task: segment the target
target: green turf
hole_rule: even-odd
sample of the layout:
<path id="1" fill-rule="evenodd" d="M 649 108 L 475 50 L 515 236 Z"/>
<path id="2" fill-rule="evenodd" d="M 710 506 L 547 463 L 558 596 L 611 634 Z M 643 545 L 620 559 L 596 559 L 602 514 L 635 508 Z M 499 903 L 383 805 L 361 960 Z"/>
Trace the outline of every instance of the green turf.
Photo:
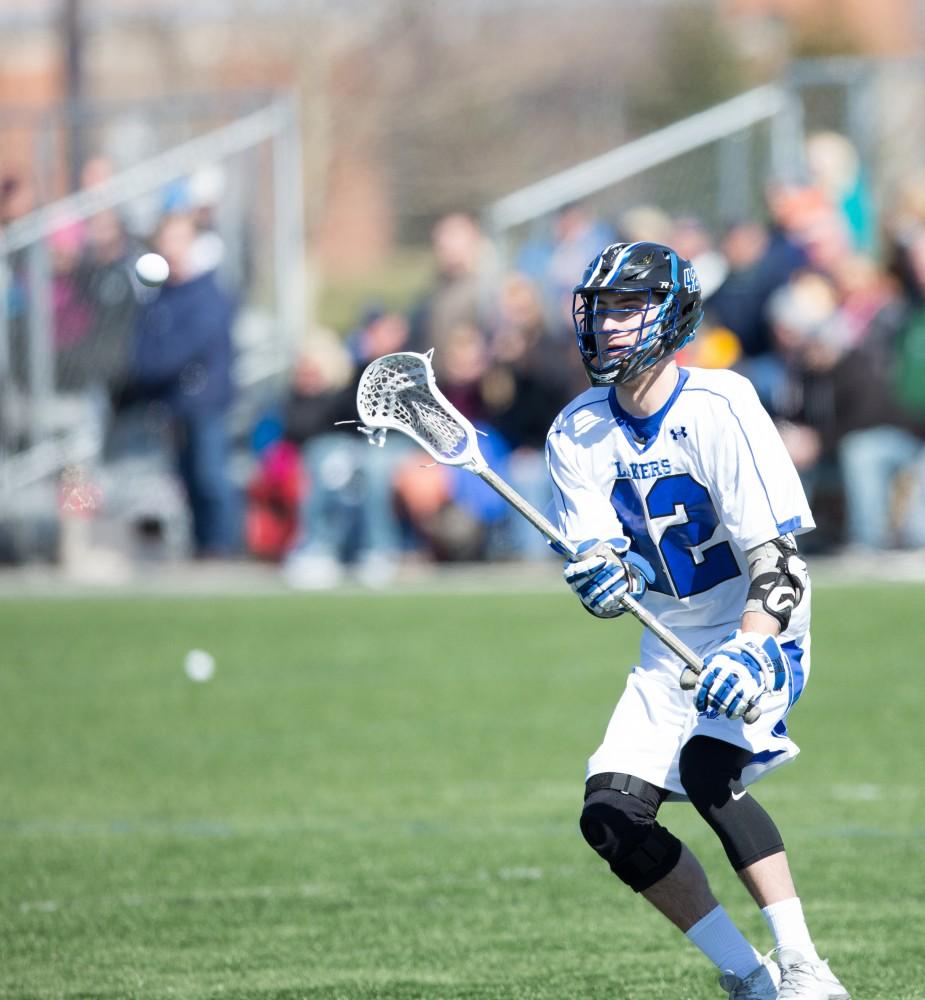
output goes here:
<path id="1" fill-rule="evenodd" d="M 576 830 L 585 759 L 602 732 L 639 633 L 637 624 L 594 622 L 565 593 L 535 596 L 288 596 L 251 598 L 10 600 L 0 603 L 0 886 L 0 996 L 20 998 L 418 998 L 697 1000 L 720 996 L 710 965 L 646 904 L 615 882 Z M 921 777 L 925 693 L 920 662 L 925 587 L 816 590 L 813 680 L 791 723 L 804 754 L 757 791 L 784 831 L 809 920 L 818 943 L 858 1000 L 925 997 L 925 807 Z M 668 805 L 662 816 L 701 856 L 730 912 L 764 950 L 772 945 L 765 926 L 702 823 L 687 806 Z M 183 675 L 182 657 L 189 648 L 209 649 L 219 664 L 213 681 L 196 685 Z"/>

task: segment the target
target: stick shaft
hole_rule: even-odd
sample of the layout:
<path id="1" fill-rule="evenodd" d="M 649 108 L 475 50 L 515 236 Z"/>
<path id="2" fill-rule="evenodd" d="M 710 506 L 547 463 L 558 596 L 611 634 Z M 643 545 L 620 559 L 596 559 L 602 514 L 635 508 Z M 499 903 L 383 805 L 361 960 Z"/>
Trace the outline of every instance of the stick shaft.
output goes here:
<path id="1" fill-rule="evenodd" d="M 704 668 L 703 660 L 673 632 L 662 624 L 629 594 L 622 596 L 621 602 L 626 609 L 685 663 L 685 669 L 681 677 L 681 687 L 691 689 Z M 468 468 L 475 473 L 542 533 L 546 538 L 555 543 L 572 558 L 576 554 L 574 548 L 565 540 L 552 523 L 531 505 L 487 465 L 473 465 Z M 760 707 L 752 702 L 743 717 L 747 723 L 755 722 L 761 713 Z"/>
<path id="2" fill-rule="evenodd" d="M 575 550 L 563 537 L 548 519 L 533 507 L 489 467 L 485 466 L 473 470 L 493 489 L 530 522 L 548 539 L 554 542 L 571 558 L 575 556 Z M 626 609 L 682 659 L 685 664 L 698 675 L 703 671 L 703 663 L 700 657 L 628 594 L 623 596 L 622 602 Z"/>
<path id="3" fill-rule="evenodd" d="M 482 465 L 471 468 L 474 472 L 542 533 L 547 539 L 556 543 L 570 558 L 575 556 L 575 550 L 561 535 L 553 524 L 543 515 L 538 511 L 487 465 Z"/>

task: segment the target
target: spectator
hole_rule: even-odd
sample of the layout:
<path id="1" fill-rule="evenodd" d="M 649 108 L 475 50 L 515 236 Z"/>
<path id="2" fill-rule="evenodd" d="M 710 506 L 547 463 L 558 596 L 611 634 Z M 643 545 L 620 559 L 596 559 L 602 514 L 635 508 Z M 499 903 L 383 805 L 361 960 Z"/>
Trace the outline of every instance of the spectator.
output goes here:
<path id="1" fill-rule="evenodd" d="M 219 207 L 224 196 L 226 184 L 224 170 L 220 167 L 211 165 L 198 168 L 187 181 L 187 195 L 197 234 L 193 249 L 194 270 L 198 273 L 212 270 L 219 271 L 227 259 L 225 242 L 220 234 L 217 216 Z"/>
<path id="2" fill-rule="evenodd" d="M 729 264 L 729 274 L 711 299 L 711 310 L 723 325 L 732 330 L 739 337 L 746 357 L 764 356 L 771 347 L 770 334 L 764 311 L 768 299 L 773 292 L 807 264 L 806 254 L 779 221 L 769 229 L 758 221 L 742 220 L 729 226 L 722 241 L 722 250 Z"/>
<path id="3" fill-rule="evenodd" d="M 10 407 L 10 396 L 18 393 L 28 380 L 28 337 L 27 320 L 29 305 L 27 249 L 20 249 L 9 254 L 6 260 L 6 301 L 1 304 L 7 314 L 9 344 L 3 346 L 8 355 L 4 362 L 10 367 L 0 373 L 5 382 L 4 391 L 7 398 L 0 400 L 2 405 L 0 434 L 4 445 L 17 441 L 22 429 L 20 419 L 7 410 L 19 410 L 17 406 Z M 36 209 L 35 191 L 27 175 L 11 170 L 0 177 L 0 231 Z"/>
<path id="4" fill-rule="evenodd" d="M 122 404 L 124 393 L 131 376 L 130 332 L 135 324 L 137 301 L 133 265 L 143 249 L 141 243 L 129 235 L 121 217 L 113 210 L 106 210 L 88 219 L 83 228 L 83 248 L 75 270 L 75 279 L 81 295 L 92 313 L 92 324 L 82 349 L 82 379 L 102 383 L 117 409 Z"/>
<path id="5" fill-rule="evenodd" d="M 85 190 L 95 187 L 110 181 L 116 172 L 113 163 L 107 156 L 99 154 L 90 157 L 83 163 L 80 173 L 80 187 Z"/>
<path id="6" fill-rule="evenodd" d="M 292 388 L 284 408 L 284 432 L 287 439 L 300 447 L 309 489 L 303 503 L 299 544 L 286 559 L 284 574 L 289 585 L 297 589 L 324 589 L 340 583 L 347 568 L 353 569 L 359 581 L 369 587 L 386 586 L 398 570 L 401 551 L 401 534 L 393 500 L 393 476 L 409 447 L 398 433 L 391 436 L 385 448 L 372 447 L 356 427 L 356 387 L 363 370 L 373 358 L 400 350 L 406 345 L 408 330 L 403 316 L 373 309 L 349 339 L 350 349 L 329 332 L 316 332 L 300 355 Z"/>
<path id="7" fill-rule="evenodd" d="M 835 262 L 828 272 L 839 297 L 839 313 L 838 320 L 841 338 L 848 348 L 859 346 L 868 334 L 876 318 L 888 307 L 896 308 L 897 300 L 897 284 L 877 263 L 873 258 L 861 254 L 849 253 Z"/>
<path id="8" fill-rule="evenodd" d="M 699 218 L 692 216 L 684 216 L 674 221 L 669 237 L 668 245 L 674 246 L 678 254 L 690 261 L 695 268 L 700 281 L 702 297 L 706 303 L 728 277 L 729 264 L 725 256 L 717 246 L 711 233 Z"/>
<path id="9" fill-rule="evenodd" d="M 812 183 L 823 191 L 846 225 L 853 249 L 863 253 L 873 252 L 876 244 L 873 207 L 870 192 L 864 178 L 857 151 L 847 137 L 831 130 L 812 133 L 806 140 L 806 157 Z"/>
<path id="10" fill-rule="evenodd" d="M 892 202 L 885 218 L 886 239 L 884 250 L 889 269 L 902 279 L 904 276 L 899 273 L 903 267 L 905 254 L 905 245 L 909 237 L 921 226 L 925 225 L 925 168 L 920 167 L 903 177 L 892 198 Z"/>
<path id="11" fill-rule="evenodd" d="M 409 344 L 410 350 L 425 351 L 435 347 L 434 365 L 439 374 L 443 343 L 448 331 L 463 322 L 485 329 L 494 307 L 495 287 L 495 265 L 491 248 L 475 220 L 462 213 L 453 213 L 439 219 L 432 231 L 432 247 L 437 274 L 432 287 L 412 311 Z"/>
<path id="12" fill-rule="evenodd" d="M 906 521 L 906 539 L 911 544 L 925 547 L 925 450 L 922 446 L 925 424 L 925 221 L 907 233 L 900 252 L 905 263 L 902 269 L 905 279 L 904 287 L 905 293 L 903 314 L 900 320 L 892 369 L 893 379 L 897 400 L 903 415 L 911 419 L 911 428 L 917 437 L 919 446 L 914 459 L 908 514 Z M 905 447 L 909 448 L 911 443 L 907 440 Z"/>
<path id="13" fill-rule="evenodd" d="M 21 173 L 14 171 L 7 171 L 0 178 L 0 229 L 4 228 L 36 209 L 36 201 L 34 188 L 26 173 Z"/>
<path id="14" fill-rule="evenodd" d="M 292 549 L 299 536 L 301 506 L 305 492 L 305 482 L 299 450 L 293 442 L 283 439 L 281 421 L 277 412 L 271 409 L 259 419 L 251 434 L 251 442 L 257 456 L 257 463 L 247 483 L 244 533 L 247 550 L 256 557 L 273 562 L 281 562 Z"/>
<path id="15" fill-rule="evenodd" d="M 82 388 L 89 382 L 95 380 L 93 357 L 87 357 L 88 338 L 94 319 L 91 305 L 86 301 L 77 276 L 77 268 L 80 257 L 83 234 L 81 224 L 65 223 L 51 233 L 48 242 L 52 274 L 52 306 L 54 337 L 56 356 L 56 385 L 59 392 Z"/>
<path id="16" fill-rule="evenodd" d="M 561 208 L 554 218 L 551 235 L 528 241 L 519 251 L 515 262 L 516 270 L 532 280 L 543 292 L 548 321 L 555 328 L 562 326 L 564 318 L 571 327 L 572 290 L 575 276 L 600 246 L 612 241 L 613 234 L 610 228 L 595 218 L 586 207 L 578 203 L 572 203 Z"/>
<path id="17" fill-rule="evenodd" d="M 319 589 L 336 584 L 341 580 L 343 560 L 352 556 L 358 540 L 354 527 L 357 500 L 356 468 L 353 460 L 355 427 L 336 424 L 355 419 L 355 407 L 351 398 L 354 369 L 347 351 L 332 332 L 319 330 L 315 332 L 302 348 L 296 361 L 291 388 L 283 408 L 283 439 L 300 450 L 307 483 L 307 492 L 302 496 L 299 534 L 297 544 L 286 558 L 285 577 L 290 585 L 299 589 Z"/>
<path id="18" fill-rule="evenodd" d="M 488 339 L 479 326 L 466 322 L 458 322 L 445 331 L 444 349 L 440 367 L 435 369 L 442 392 L 461 413 L 473 422 L 485 422 L 486 410 L 482 390 L 482 380 L 488 370 L 490 359 Z"/>
<path id="19" fill-rule="evenodd" d="M 620 239 L 625 242 L 635 242 L 646 241 L 659 242 L 671 236 L 673 225 L 672 219 L 665 211 L 653 205 L 643 204 L 635 206 L 624 213 L 620 220 Z"/>
<path id="20" fill-rule="evenodd" d="M 402 464 L 395 482 L 400 508 L 417 536 L 425 542 L 428 554 L 439 561 L 466 561 L 483 559 L 495 554 L 508 513 L 507 504 L 485 484 L 465 470 L 455 467 L 440 466 L 422 469 L 431 459 L 416 451 Z M 479 446 L 486 460 L 501 476 L 506 476 L 507 446 L 503 438 L 486 420 L 489 411 L 484 395 L 484 380 L 489 370 L 490 356 L 486 337 L 479 328 L 467 323 L 459 323 L 446 333 L 439 386 L 448 400 L 481 431 Z"/>
<path id="21" fill-rule="evenodd" d="M 137 319 L 133 371 L 136 387 L 146 399 L 159 401 L 169 414 L 178 470 L 186 491 L 191 516 L 194 553 L 197 558 L 231 556 L 237 546 L 236 500 L 229 476 L 230 441 L 227 417 L 233 394 L 232 375 L 232 326 L 236 309 L 233 299 L 217 285 L 213 271 L 193 276 L 192 248 L 197 234 L 190 216 L 178 213 L 164 218 L 154 240 L 155 249 L 167 260 L 170 267 L 168 282 L 141 305 Z"/>
<path id="22" fill-rule="evenodd" d="M 548 428 L 557 413 L 584 386 L 586 379 L 583 370 L 577 370 L 572 359 L 578 357 L 570 335 L 552 336 L 547 326 L 541 299 L 535 285 L 522 274 L 510 274 L 501 285 L 498 322 L 491 340 L 491 362 L 481 382 L 481 395 L 488 422 L 502 437 L 509 454 L 508 463 L 511 485 L 537 509 L 544 510 L 553 501 L 545 461 L 545 445 Z M 550 551 L 542 536 L 522 517 L 511 512 L 506 516 L 507 544 L 511 555 L 529 559 L 545 559 Z"/>
<path id="23" fill-rule="evenodd" d="M 789 230 L 791 238 L 801 247 L 806 256 L 807 266 L 831 275 L 841 262 L 855 254 L 848 224 L 840 212 L 825 199 L 821 192 L 811 190 L 799 202 L 799 206 Z"/>
<path id="24" fill-rule="evenodd" d="M 778 422 L 778 429 L 803 483 L 805 492 L 812 500 L 823 460 L 832 456 L 837 432 L 831 369 L 843 354 L 844 343 L 839 337 L 836 289 L 826 277 L 811 273 L 801 273 L 773 293 L 769 300 L 767 310 L 781 373 L 775 387 L 769 410 Z"/>
<path id="25" fill-rule="evenodd" d="M 777 384 L 782 376 L 779 360 L 775 355 L 766 309 L 769 297 L 797 271 L 806 266 L 806 253 L 792 240 L 779 217 L 771 229 L 756 221 L 743 220 L 730 225 L 720 243 L 729 265 L 729 273 L 707 303 L 708 315 L 711 322 L 732 331 L 739 340 L 743 356 L 736 368 L 751 380 L 764 406 L 770 409 Z"/>

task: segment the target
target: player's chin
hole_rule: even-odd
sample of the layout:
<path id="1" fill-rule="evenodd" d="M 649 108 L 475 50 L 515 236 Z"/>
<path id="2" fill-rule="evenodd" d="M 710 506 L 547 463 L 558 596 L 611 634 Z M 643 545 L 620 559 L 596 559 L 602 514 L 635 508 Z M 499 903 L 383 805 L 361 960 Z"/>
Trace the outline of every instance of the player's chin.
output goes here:
<path id="1" fill-rule="evenodd" d="M 615 367 L 627 357 L 628 351 L 625 347 L 617 350 L 609 350 L 605 352 L 590 365 L 595 371 L 602 375 L 612 373 Z"/>

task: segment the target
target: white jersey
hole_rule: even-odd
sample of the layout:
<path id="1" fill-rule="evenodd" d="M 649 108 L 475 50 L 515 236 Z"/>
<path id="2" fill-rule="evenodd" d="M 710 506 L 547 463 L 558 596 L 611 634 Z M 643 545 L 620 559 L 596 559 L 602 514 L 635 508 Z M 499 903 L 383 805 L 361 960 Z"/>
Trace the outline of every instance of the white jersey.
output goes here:
<path id="1" fill-rule="evenodd" d="M 800 534 L 815 527 L 799 477 L 773 424 L 748 380 L 730 370 L 682 369 L 674 393 L 658 413 L 643 420 L 624 413 L 610 388 L 592 388 L 577 397 L 556 419 L 547 438 L 547 461 L 552 479 L 558 528 L 573 545 L 591 539 L 623 539 L 652 565 L 656 576 L 641 602 L 669 628 L 737 628 L 743 612 L 749 585 L 746 551 L 786 533 Z M 809 599 L 799 604 L 782 639 L 804 634 L 808 627 Z"/>

